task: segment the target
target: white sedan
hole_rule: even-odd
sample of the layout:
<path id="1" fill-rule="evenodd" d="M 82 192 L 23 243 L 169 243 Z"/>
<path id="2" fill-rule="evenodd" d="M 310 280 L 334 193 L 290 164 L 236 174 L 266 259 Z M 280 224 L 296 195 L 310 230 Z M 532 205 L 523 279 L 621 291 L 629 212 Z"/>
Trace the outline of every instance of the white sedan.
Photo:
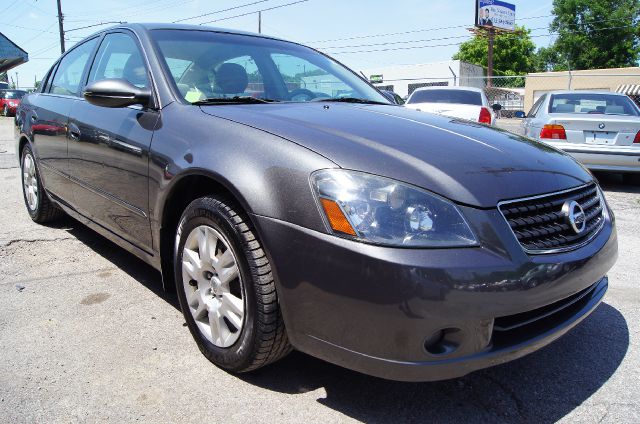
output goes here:
<path id="1" fill-rule="evenodd" d="M 628 173 L 640 173 L 640 110 L 628 96 L 619 93 L 584 91 L 557 91 L 544 94 L 538 99 L 523 121 L 525 135 L 562 150 L 572 155 L 590 169 Z"/>
<path id="2" fill-rule="evenodd" d="M 477 88 L 467 87 L 423 87 L 415 90 L 408 98 L 405 107 L 421 111 L 427 112 L 478 122 L 490 125 L 494 125 L 495 121 L 495 116 L 490 106 L 487 98 L 483 90 Z"/>

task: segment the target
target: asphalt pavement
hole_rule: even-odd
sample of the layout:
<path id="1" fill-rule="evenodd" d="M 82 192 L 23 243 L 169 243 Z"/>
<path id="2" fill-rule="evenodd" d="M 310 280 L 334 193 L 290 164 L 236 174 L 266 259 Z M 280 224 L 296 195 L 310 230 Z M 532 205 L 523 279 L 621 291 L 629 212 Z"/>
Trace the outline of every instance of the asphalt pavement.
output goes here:
<path id="1" fill-rule="evenodd" d="M 610 273 L 610 288 L 603 304 L 578 327 L 548 347 L 519 360 L 450 381 L 414 384 L 393 382 L 362 375 L 296 352 L 275 364 L 253 373 L 237 376 L 226 373 L 209 363 L 200 353 L 185 326 L 175 295 L 163 294 L 159 273 L 71 218 L 45 227 L 31 222 L 24 208 L 10 118 L 0 118 L 0 423 L 115 422 L 323 422 L 441 422 L 458 423 L 531 422 L 640 423 L 640 287 L 640 186 L 624 185 L 619 175 L 598 174 L 616 216 L 620 247 L 620 258 Z"/>

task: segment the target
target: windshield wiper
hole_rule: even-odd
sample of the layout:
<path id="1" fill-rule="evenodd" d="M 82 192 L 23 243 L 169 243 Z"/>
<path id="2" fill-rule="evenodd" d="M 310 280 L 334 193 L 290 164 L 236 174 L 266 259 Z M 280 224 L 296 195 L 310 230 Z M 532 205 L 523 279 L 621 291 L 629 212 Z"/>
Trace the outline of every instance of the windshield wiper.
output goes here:
<path id="1" fill-rule="evenodd" d="M 257 98 L 249 96 L 236 96 L 231 98 L 208 98 L 192 102 L 193 105 L 205 105 L 228 104 L 256 104 L 271 103 L 278 102 L 277 100 L 262 98 Z"/>
<path id="2" fill-rule="evenodd" d="M 352 97 L 343 97 L 341 98 L 325 98 L 317 100 L 319 102 L 339 102 L 350 103 L 369 104 L 390 105 L 390 103 L 380 102 L 372 100 L 360 98 Z"/>

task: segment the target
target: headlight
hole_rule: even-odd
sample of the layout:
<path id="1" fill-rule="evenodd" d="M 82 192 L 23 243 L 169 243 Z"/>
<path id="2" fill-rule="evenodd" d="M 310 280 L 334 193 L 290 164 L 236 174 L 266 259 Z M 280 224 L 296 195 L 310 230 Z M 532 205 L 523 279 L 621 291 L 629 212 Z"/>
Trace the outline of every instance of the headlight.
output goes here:
<path id="1" fill-rule="evenodd" d="M 319 200 L 320 206 L 330 230 L 336 235 L 382 245 L 416 247 L 452 247 L 477 245 L 477 241 L 473 233 L 456 206 L 446 199 L 413 186 L 386 178 L 360 172 L 332 169 L 313 172 L 311 182 Z"/>

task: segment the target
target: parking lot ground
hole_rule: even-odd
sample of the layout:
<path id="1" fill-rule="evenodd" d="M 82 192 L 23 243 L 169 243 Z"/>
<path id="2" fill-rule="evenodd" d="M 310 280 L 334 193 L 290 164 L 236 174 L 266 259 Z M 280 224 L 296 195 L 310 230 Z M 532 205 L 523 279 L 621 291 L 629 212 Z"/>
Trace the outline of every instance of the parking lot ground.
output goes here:
<path id="1" fill-rule="evenodd" d="M 623 185 L 618 175 L 598 175 L 618 221 L 620 257 L 610 274 L 610 288 L 603 304 L 578 327 L 548 347 L 519 360 L 450 381 L 415 384 L 392 382 L 362 375 L 295 352 L 280 362 L 253 373 L 235 376 L 214 367 L 201 355 L 184 324 L 175 296 L 162 293 L 159 273 L 70 218 L 49 226 L 35 225 L 26 214 L 20 189 L 21 180 L 12 137 L 11 118 L 0 118 L 0 423 L 115 422 L 354 422 L 531 422 L 640 423 L 640 287 L 640 186 Z"/>

